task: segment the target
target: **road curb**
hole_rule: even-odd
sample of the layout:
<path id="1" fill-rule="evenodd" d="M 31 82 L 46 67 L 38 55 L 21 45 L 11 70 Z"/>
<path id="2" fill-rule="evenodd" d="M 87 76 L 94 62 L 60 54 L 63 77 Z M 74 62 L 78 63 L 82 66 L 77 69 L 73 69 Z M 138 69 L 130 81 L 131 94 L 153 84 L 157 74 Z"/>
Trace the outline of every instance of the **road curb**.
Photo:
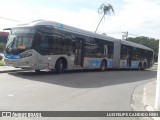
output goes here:
<path id="1" fill-rule="evenodd" d="M 147 96 L 146 96 L 147 94 L 145 89 L 146 85 L 147 85 L 153 82 L 153 81 L 148 83 L 144 83 L 140 85 L 139 85 L 136 87 L 135 88 L 133 93 L 131 97 L 131 101 L 130 104 L 131 108 L 135 111 L 154 111 L 152 107 L 145 103 L 147 103 L 146 99 L 147 101 Z M 157 119 L 158 118 L 149 117 L 145 117 L 143 118 L 139 118 L 139 120 L 160 120 L 159 118 Z M 155 79 L 150 79 L 153 80 Z"/>
<path id="2" fill-rule="evenodd" d="M 145 106 L 146 111 L 156 111 L 154 108 L 155 96 L 155 92 L 156 90 L 152 88 L 156 88 L 156 81 L 153 81 L 148 83 L 144 86 L 143 93 L 144 93 L 143 96 L 144 100 L 143 98 L 143 103 Z M 156 117 L 152 117 L 153 120 L 160 120 L 160 118 Z"/>
<path id="3" fill-rule="evenodd" d="M 28 70 L 6 70 L 4 71 L 0 71 L 0 73 L 4 73 L 15 72 L 26 71 Z"/>
<path id="4" fill-rule="evenodd" d="M 155 91 L 150 87 L 154 86 L 155 82 L 156 81 L 151 81 L 153 82 L 150 82 L 146 84 L 145 85 L 143 89 L 143 103 L 146 107 L 146 109 L 149 105 L 150 108 L 153 108 L 149 110 L 154 110 L 153 106 L 154 108 L 154 104 L 155 98 L 154 100 L 155 96 Z M 149 92 L 150 90 L 150 94 Z"/>

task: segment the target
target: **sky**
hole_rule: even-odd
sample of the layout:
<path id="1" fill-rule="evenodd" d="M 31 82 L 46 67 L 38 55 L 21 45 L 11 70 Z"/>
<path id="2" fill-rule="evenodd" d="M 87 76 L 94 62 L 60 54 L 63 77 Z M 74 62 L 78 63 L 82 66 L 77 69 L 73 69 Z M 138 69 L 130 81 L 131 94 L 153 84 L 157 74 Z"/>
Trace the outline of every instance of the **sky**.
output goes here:
<path id="1" fill-rule="evenodd" d="M 10 27 L 14 26 L 21 23 L 28 22 L 41 19 L 46 20 L 54 21 L 69 25 L 75 27 L 94 32 L 103 14 L 98 14 L 97 10 L 102 3 L 109 4 L 113 6 L 115 12 L 109 16 L 105 16 L 105 19 L 101 23 L 98 29 L 97 33 L 105 33 L 110 36 L 121 39 L 123 32 L 128 31 L 129 35 L 128 37 L 132 37 L 143 36 L 149 37 L 157 39 L 160 39 L 160 0 L 1 0 L 0 5 L 0 30 Z M 2 18 L 12 19 L 17 21 L 6 20 Z"/>

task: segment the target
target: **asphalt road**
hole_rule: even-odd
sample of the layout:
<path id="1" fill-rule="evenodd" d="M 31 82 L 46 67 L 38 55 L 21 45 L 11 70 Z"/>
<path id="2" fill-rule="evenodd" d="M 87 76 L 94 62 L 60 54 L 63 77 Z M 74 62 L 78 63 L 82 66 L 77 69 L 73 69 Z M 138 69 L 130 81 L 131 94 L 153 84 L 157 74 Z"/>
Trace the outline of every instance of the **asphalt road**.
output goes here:
<path id="1" fill-rule="evenodd" d="M 65 74 L 58 75 L 54 73 L 46 72 L 36 73 L 31 71 L 10 73 L 6 73 L 0 74 L 0 111 L 132 111 L 130 104 L 132 94 L 137 86 L 144 84 L 150 81 L 156 77 L 156 71 L 152 71 L 148 70 L 144 71 L 128 70 L 130 71 L 124 70 L 109 70 L 105 72 L 93 71 L 87 71 L 81 72 L 83 71 L 73 72 L 74 71 L 63 73 Z M 54 119 L 59 120 L 63 119 L 64 120 L 125 120 L 132 120 L 137 118 L 106 118 L 100 117 L 102 118 L 42 118 L 42 120 L 50 120 Z M 23 120 L 30 120 L 28 117 Z"/>

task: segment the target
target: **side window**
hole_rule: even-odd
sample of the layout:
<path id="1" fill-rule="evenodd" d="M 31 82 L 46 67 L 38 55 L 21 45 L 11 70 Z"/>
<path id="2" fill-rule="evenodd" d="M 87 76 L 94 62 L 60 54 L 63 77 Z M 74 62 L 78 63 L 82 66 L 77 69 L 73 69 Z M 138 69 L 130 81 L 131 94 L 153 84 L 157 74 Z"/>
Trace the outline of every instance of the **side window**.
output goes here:
<path id="1" fill-rule="evenodd" d="M 68 32 L 64 33 L 61 43 L 62 43 L 62 44 L 61 48 L 62 46 L 62 53 L 69 55 L 73 55 L 75 52 L 75 38 L 74 34 L 72 34 Z"/>
<path id="2" fill-rule="evenodd" d="M 96 52 L 96 56 L 99 57 L 104 57 L 104 49 L 105 41 L 99 39 L 95 39 L 97 45 Z"/>
<path id="3" fill-rule="evenodd" d="M 99 48 L 95 39 L 91 39 L 90 44 L 91 49 L 90 52 L 91 57 L 99 57 L 99 54 L 97 50 Z"/>
<path id="4" fill-rule="evenodd" d="M 120 58 L 123 59 L 127 59 L 127 46 L 125 45 L 121 45 L 121 54 Z"/>
<path id="5" fill-rule="evenodd" d="M 137 48 L 135 47 L 133 47 L 133 51 L 132 60 L 138 60 L 138 59 L 137 56 L 138 58 L 137 53 Z"/>
<path id="6" fill-rule="evenodd" d="M 148 56 L 147 54 L 147 58 L 151 60 L 152 58 L 153 60 L 153 52 L 148 50 L 147 49 Z"/>
<path id="7" fill-rule="evenodd" d="M 66 54 L 71 55 L 75 53 L 75 37 L 74 39 L 73 34 L 71 35 L 70 33 L 66 33 L 64 38 L 62 38 L 62 53 Z"/>
<path id="8" fill-rule="evenodd" d="M 49 54 L 53 52 L 52 45 L 53 47 L 53 36 L 43 36 L 43 37 L 39 34 L 36 35 L 37 43 L 37 50 L 42 54 Z"/>
<path id="9" fill-rule="evenodd" d="M 42 40 L 41 38 L 41 42 L 40 47 L 42 50 L 46 50 L 49 49 L 49 40 L 47 36 L 45 36 Z"/>
<path id="10" fill-rule="evenodd" d="M 127 45 L 123 45 L 122 43 L 121 48 L 121 59 L 126 60 L 133 60 L 134 56 L 134 52 L 133 54 L 134 50 L 134 47 Z"/>
<path id="11" fill-rule="evenodd" d="M 86 39 L 85 40 L 85 44 L 84 42 L 85 47 L 83 48 L 85 49 L 84 52 L 85 50 L 84 54 L 85 52 L 84 56 L 86 57 L 90 57 L 90 39 L 88 38 Z"/>
<path id="12" fill-rule="evenodd" d="M 108 58 L 113 58 L 113 55 L 114 43 L 110 42 L 95 38 L 94 39 L 90 38 L 91 39 L 86 39 L 85 42 L 85 57 L 97 57 L 97 58 L 101 57 L 108 56 Z"/>
<path id="13" fill-rule="evenodd" d="M 69 54 L 75 54 L 75 40 L 71 35 L 68 40 L 69 42 L 68 41 L 69 47 Z"/>
<path id="14" fill-rule="evenodd" d="M 142 60 L 146 59 L 147 54 L 148 56 L 147 50 L 146 50 L 139 48 L 138 49 L 138 56 L 140 60 Z"/>
<path id="15" fill-rule="evenodd" d="M 62 52 L 62 40 L 63 40 L 62 36 L 55 35 L 53 38 L 53 40 L 52 49 L 53 53 L 57 54 L 61 54 Z"/>
<path id="16" fill-rule="evenodd" d="M 54 34 L 53 36 L 48 35 L 42 36 L 41 35 L 37 33 L 36 35 L 36 39 L 37 43 L 36 46 L 38 47 L 36 47 L 38 51 L 42 54 L 64 54 L 71 55 L 75 53 L 75 39 L 74 34 L 69 33 L 65 33 L 65 32 L 60 34 L 60 31 L 58 34 Z"/>
<path id="17" fill-rule="evenodd" d="M 107 42 L 108 52 L 107 56 L 108 55 L 107 57 L 111 59 L 113 58 L 114 47 L 114 43 L 112 42 Z"/>
<path id="18" fill-rule="evenodd" d="M 39 51 L 43 50 L 42 49 L 43 43 L 42 36 L 38 33 L 35 35 L 36 39 L 36 49 Z"/>

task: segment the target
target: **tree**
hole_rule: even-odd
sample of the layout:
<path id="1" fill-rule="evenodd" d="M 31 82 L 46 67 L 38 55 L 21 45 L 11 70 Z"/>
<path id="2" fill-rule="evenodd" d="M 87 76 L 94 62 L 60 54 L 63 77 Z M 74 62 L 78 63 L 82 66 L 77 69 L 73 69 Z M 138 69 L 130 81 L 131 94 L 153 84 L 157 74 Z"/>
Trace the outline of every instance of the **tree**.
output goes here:
<path id="1" fill-rule="evenodd" d="M 105 15 L 110 15 L 112 11 L 114 14 L 114 10 L 112 5 L 111 4 L 107 4 L 107 5 L 103 3 L 99 8 L 98 11 L 99 14 L 103 14 L 101 19 L 100 20 L 96 29 L 95 32 L 96 33 L 99 26 L 101 22 L 105 17 Z"/>
<path id="2" fill-rule="evenodd" d="M 5 45 L 1 43 L 0 44 L 0 51 L 3 51 L 5 47 Z"/>

